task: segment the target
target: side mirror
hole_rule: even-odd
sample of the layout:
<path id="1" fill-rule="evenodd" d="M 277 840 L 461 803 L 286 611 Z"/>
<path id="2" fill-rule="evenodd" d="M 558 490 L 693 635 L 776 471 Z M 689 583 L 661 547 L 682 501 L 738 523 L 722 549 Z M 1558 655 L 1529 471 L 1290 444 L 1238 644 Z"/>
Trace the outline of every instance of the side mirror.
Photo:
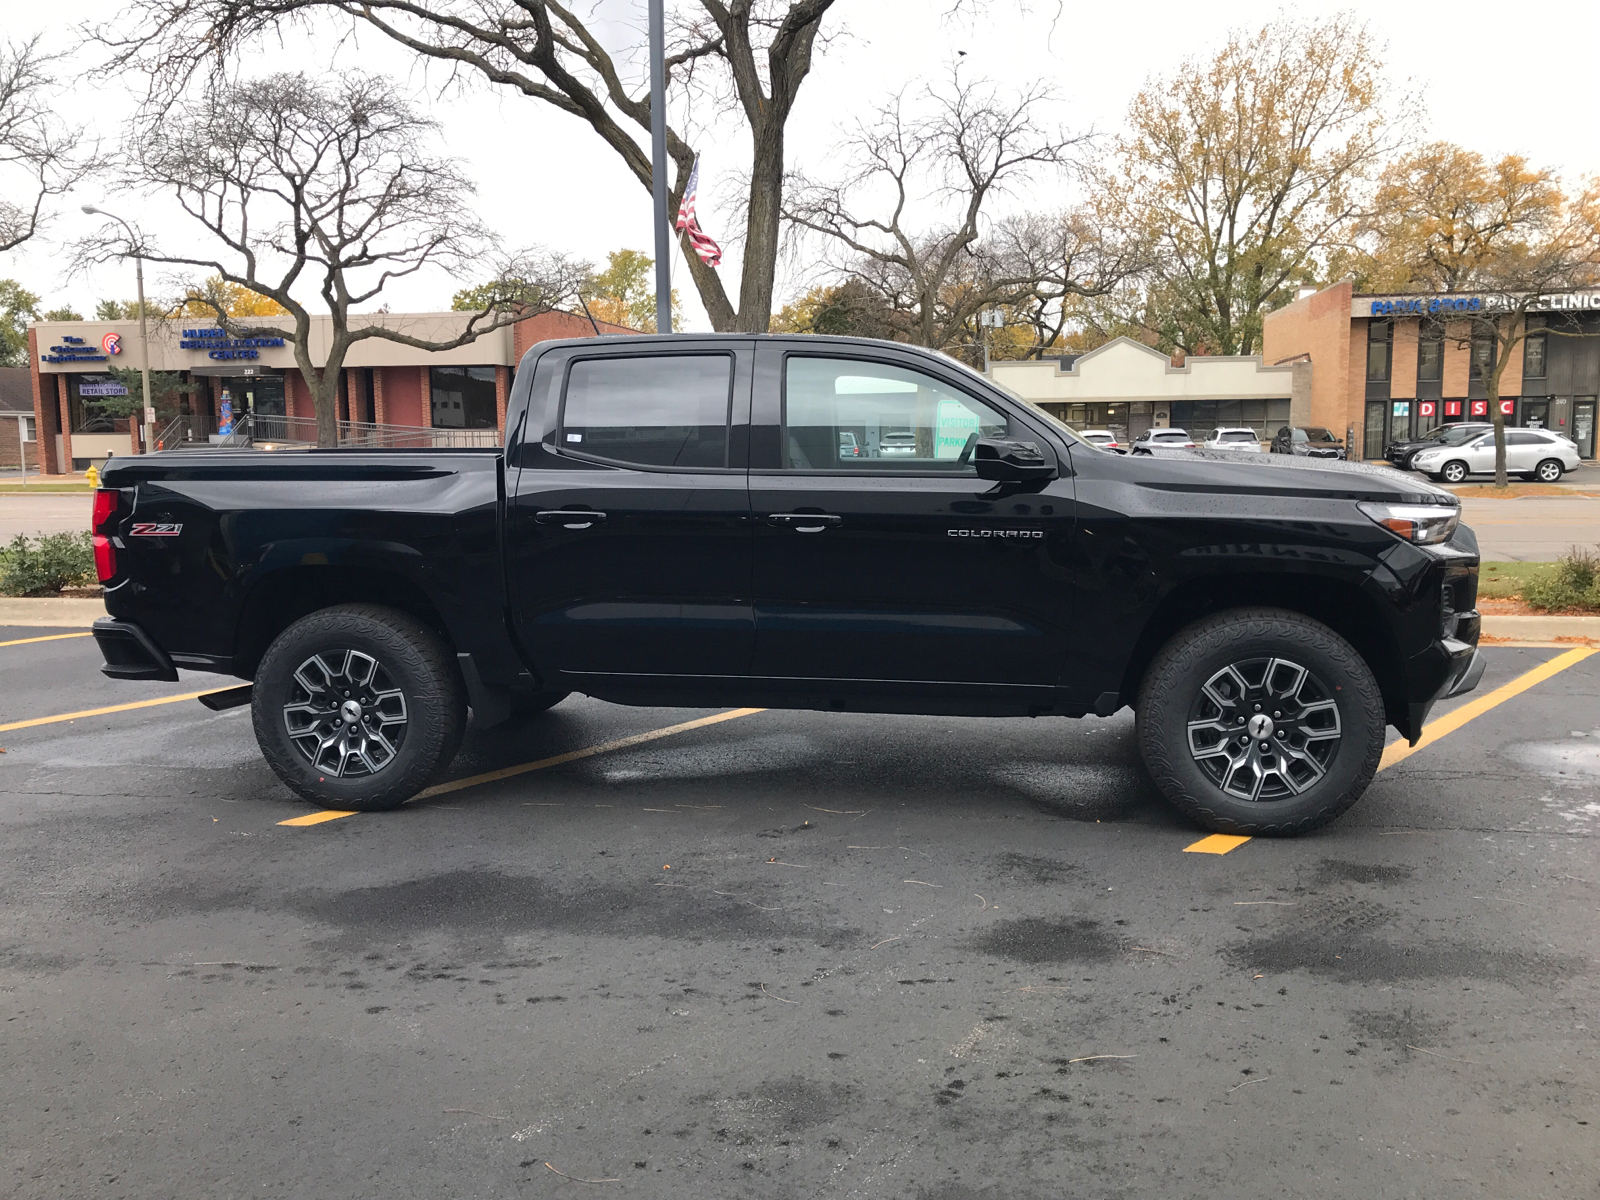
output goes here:
<path id="1" fill-rule="evenodd" d="M 978 477 L 985 480 L 1004 483 L 1019 483 L 1052 480 L 1058 472 L 1034 442 L 993 439 L 979 439 L 974 443 L 972 459 Z"/>

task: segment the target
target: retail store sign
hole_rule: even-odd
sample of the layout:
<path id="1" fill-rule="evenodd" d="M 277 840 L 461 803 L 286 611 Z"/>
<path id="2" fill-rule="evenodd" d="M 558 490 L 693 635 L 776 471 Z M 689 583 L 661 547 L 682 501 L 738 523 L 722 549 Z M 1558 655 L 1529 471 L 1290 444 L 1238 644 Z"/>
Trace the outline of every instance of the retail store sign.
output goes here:
<path id="1" fill-rule="evenodd" d="M 179 349 L 207 351 L 207 357 L 213 360 L 246 360 L 258 358 L 260 349 L 267 348 L 280 348 L 286 345 L 284 337 L 231 338 L 222 328 L 182 329 L 179 345 Z"/>
<path id="2" fill-rule="evenodd" d="M 1433 315 L 1455 313 L 1477 313 L 1487 307 L 1483 297 L 1420 297 L 1411 299 L 1387 300 L 1371 300 L 1370 314 L 1375 316 L 1398 315 Z"/>
<path id="3" fill-rule="evenodd" d="M 78 387 L 79 396 L 87 398 L 92 397 L 101 397 L 124 396 L 129 394 L 129 389 L 120 383 L 113 381 L 82 381 Z"/>

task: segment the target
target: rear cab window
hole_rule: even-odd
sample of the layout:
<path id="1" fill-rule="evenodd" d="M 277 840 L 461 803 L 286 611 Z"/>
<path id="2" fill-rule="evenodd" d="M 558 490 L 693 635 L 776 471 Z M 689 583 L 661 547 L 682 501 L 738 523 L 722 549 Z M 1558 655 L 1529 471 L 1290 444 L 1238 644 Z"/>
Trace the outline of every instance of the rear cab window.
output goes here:
<path id="1" fill-rule="evenodd" d="M 720 469 L 728 466 L 734 356 L 716 352 L 577 359 L 569 365 L 555 444 L 562 452 L 633 466 L 663 469 Z"/>

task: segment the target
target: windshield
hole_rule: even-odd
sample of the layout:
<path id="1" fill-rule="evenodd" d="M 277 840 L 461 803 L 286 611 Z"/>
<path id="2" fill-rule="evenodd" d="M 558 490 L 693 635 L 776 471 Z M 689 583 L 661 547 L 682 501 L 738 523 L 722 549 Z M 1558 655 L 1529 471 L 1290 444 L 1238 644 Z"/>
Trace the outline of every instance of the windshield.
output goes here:
<path id="1" fill-rule="evenodd" d="M 1472 438 L 1476 437 L 1484 431 L 1480 428 L 1458 428 L 1442 431 L 1441 435 L 1436 439 L 1447 445 L 1457 445 Z"/>
<path id="2" fill-rule="evenodd" d="M 1333 442 L 1338 440 L 1328 429 L 1320 427 L 1308 427 L 1305 431 L 1310 441 L 1323 442 Z"/>
<path id="3" fill-rule="evenodd" d="M 1292 440 L 1297 443 L 1303 443 L 1309 441 L 1306 430 L 1299 428 L 1294 428 L 1291 433 Z"/>

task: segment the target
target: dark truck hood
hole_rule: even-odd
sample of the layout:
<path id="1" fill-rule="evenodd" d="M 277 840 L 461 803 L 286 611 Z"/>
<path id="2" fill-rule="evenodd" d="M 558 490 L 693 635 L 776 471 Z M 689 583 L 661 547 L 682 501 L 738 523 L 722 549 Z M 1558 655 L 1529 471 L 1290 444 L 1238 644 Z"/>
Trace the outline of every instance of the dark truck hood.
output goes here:
<path id="1" fill-rule="evenodd" d="M 1199 449 L 1195 450 L 1157 450 L 1145 457 L 1124 460 L 1153 467 L 1139 481 L 1145 485 L 1200 492 L 1252 493 L 1338 499 L 1440 504 L 1459 507 L 1460 501 L 1452 492 L 1398 473 L 1391 467 L 1329 459 L 1258 453 Z"/>

